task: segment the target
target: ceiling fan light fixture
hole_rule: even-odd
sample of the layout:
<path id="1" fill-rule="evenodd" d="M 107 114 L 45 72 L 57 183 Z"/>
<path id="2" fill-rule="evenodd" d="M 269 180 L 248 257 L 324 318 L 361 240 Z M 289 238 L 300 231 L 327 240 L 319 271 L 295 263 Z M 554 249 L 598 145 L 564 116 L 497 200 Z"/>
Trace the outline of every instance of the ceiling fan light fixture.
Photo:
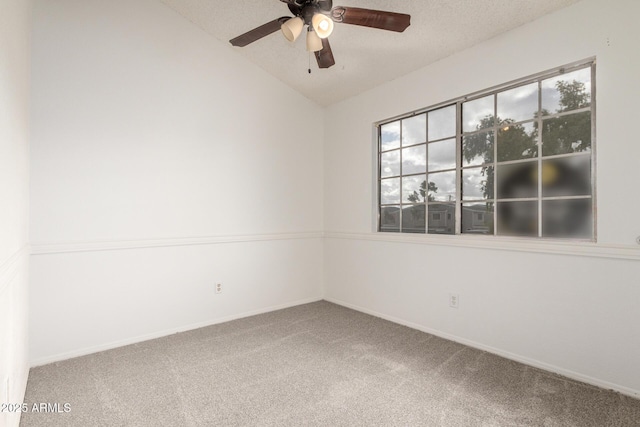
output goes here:
<path id="1" fill-rule="evenodd" d="M 295 17 L 288 20 L 282 24 L 281 29 L 283 34 L 288 41 L 293 42 L 298 38 L 302 31 L 304 25 L 304 21 L 299 17 Z"/>
<path id="2" fill-rule="evenodd" d="M 312 25 L 318 37 L 322 39 L 326 38 L 330 36 L 334 28 L 334 23 L 332 19 L 325 15 L 321 13 L 316 13 L 312 19 Z"/>
<path id="3" fill-rule="evenodd" d="M 230 40 L 231 46 L 244 47 L 276 32 L 280 29 L 287 40 L 293 43 L 299 36 L 306 25 L 308 34 L 306 44 L 307 50 L 314 52 L 319 68 L 324 69 L 331 67 L 336 64 L 328 38 L 332 33 L 335 23 L 346 24 L 403 33 L 411 24 L 411 15 L 386 11 L 353 7 L 333 6 L 333 0 L 279 0 L 287 4 L 289 11 L 294 17 L 284 16 L 272 20 Z"/>
<path id="4" fill-rule="evenodd" d="M 307 51 L 311 52 L 315 52 L 319 51 L 323 49 L 322 41 L 316 32 L 309 28 L 309 30 L 307 33 Z"/>

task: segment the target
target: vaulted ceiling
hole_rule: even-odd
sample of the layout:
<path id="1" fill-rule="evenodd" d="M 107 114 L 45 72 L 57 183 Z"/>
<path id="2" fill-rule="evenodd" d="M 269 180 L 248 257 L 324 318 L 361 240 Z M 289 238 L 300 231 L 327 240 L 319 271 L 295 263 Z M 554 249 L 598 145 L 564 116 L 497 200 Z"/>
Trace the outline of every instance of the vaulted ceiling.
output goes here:
<path id="1" fill-rule="evenodd" d="M 464 49 L 531 21 L 541 16 L 579 1 L 573 0 L 334 0 L 333 6 L 348 6 L 399 12 L 411 15 L 411 25 L 404 33 L 398 33 L 345 24 L 336 24 L 330 39 L 336 65 L 327 69 L 318 69 L 315 59 L 306 52 L 304 34 L 294 43 L 288 42 L 279 31 L 242 48 L 230 46 L 228 40 L 278 17 L 290 15 L 287 5 L 279 0 L 160 0 L 211 35 L 227 44 L 232 49 L 320 105 L 330 105 L 421 68 Z M 308 73 L 310 60 L 312 73 Z"/>

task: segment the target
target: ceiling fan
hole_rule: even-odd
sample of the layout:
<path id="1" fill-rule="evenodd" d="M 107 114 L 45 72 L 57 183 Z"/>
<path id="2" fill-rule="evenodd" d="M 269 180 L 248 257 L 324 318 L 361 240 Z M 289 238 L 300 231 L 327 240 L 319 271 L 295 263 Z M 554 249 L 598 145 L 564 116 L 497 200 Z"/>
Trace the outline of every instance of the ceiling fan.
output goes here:
<path id="1" fill-rule="evenodd" d="M 385 11 L 339 6 L 333 7 L 332 0 L 279 0 L 287 4 L 294 17 L 281 17 L 260 26 L 230 40 L 233 46 L 243 47 L 281 29 L 285 37 L 292 42 L 296 40 L 301 33 L 305 25 L 307 26 L 307 51 L 314 52 L 319 68 L 329 68 L 336 63 L 327 37 L 333 32 L 334 23 L 340 23 L 356 25 L 398 32 L 403 32 L 410 24 L 410 15 Z"/>

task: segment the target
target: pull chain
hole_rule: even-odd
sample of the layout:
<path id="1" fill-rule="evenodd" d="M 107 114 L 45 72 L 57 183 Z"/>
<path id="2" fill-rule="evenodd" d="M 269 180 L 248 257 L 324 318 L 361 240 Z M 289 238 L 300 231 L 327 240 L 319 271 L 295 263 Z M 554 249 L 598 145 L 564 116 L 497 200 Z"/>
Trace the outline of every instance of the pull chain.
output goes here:
<path id="1" fill-rule="evenodd" d="M 311 74 L 311 52 L 309 52 L 309 60 L 308 73 Z"/>

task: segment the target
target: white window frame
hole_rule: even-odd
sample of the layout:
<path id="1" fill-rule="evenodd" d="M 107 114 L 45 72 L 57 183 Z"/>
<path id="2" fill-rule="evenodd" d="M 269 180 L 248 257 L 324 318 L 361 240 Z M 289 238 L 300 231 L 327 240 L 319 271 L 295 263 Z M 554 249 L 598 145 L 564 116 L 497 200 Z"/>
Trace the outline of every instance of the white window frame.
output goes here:
<path id="1" fill-rule="evenodd" d="M 538 236 L 524 237 L 515 237 L 516 239 L 537 240 L 551 240 L 585 242 L 597 242 L 597 230 L 596 151 L 597 144 L 596 137 L 596 78 L 595 74 L 596 62 L 595 58 L 590 58 L 585 60 L 572 63 L 545 71 L 444 102 L 387 119 L 374 123 L 375 148 L 374 153 L 376 174 L 374 184 L 376 197 L 375 202 L 374 229 L 375 233 L 389 234 L 394 232 L 384 231 L 380 229 L 381 199 L 381 126 L 424 113 L 455 104 L 456 108 L 456 176 L 455 231 L 453 235 L 469 235 L 462 232 L 462 154 L 462 103 L 489 95 L 497 95 L 498 93 L 574 71 L 579 69 L 590 68 L 591 72 L 590 107 L 573 111 L 568 114 L 576 114 L 582 111 L 591 111 L 591 147 L 590 151 L 591 169 L 591 195 L 585 198 L 591 198 L 592 220 L 591 224 L 592 228 L 591 238 L 542 237 L 542 202 L 551 198 L 544 198 L 540 190 L 535 198 L 538 204 Z M 429 233 L 428 221 L 429 215 L 429 203 L 426 199 L 425 226 L 424 236 L 451 236 L 434 233 Z M 540 167 L 543 158 L 541 142 L 542 130 L 538 136 L 538 156 L 534 158 Z M 494 225 L 493 234 L 483 234 L 482 237 L 494 237 L 501 238 L 506 237 L 498 235 L 498 227 Z M 494 188 L 494 224 L 497 214 L 497 194 Z M 494 167 L 500 164 L 494 156 Z M 555 117 L 556 113 L 545 118 Z M 400 218 L 400 229 L 402 229 L 402 223 Z M 588 154 L 577 154 L 583 156 Z"/>

